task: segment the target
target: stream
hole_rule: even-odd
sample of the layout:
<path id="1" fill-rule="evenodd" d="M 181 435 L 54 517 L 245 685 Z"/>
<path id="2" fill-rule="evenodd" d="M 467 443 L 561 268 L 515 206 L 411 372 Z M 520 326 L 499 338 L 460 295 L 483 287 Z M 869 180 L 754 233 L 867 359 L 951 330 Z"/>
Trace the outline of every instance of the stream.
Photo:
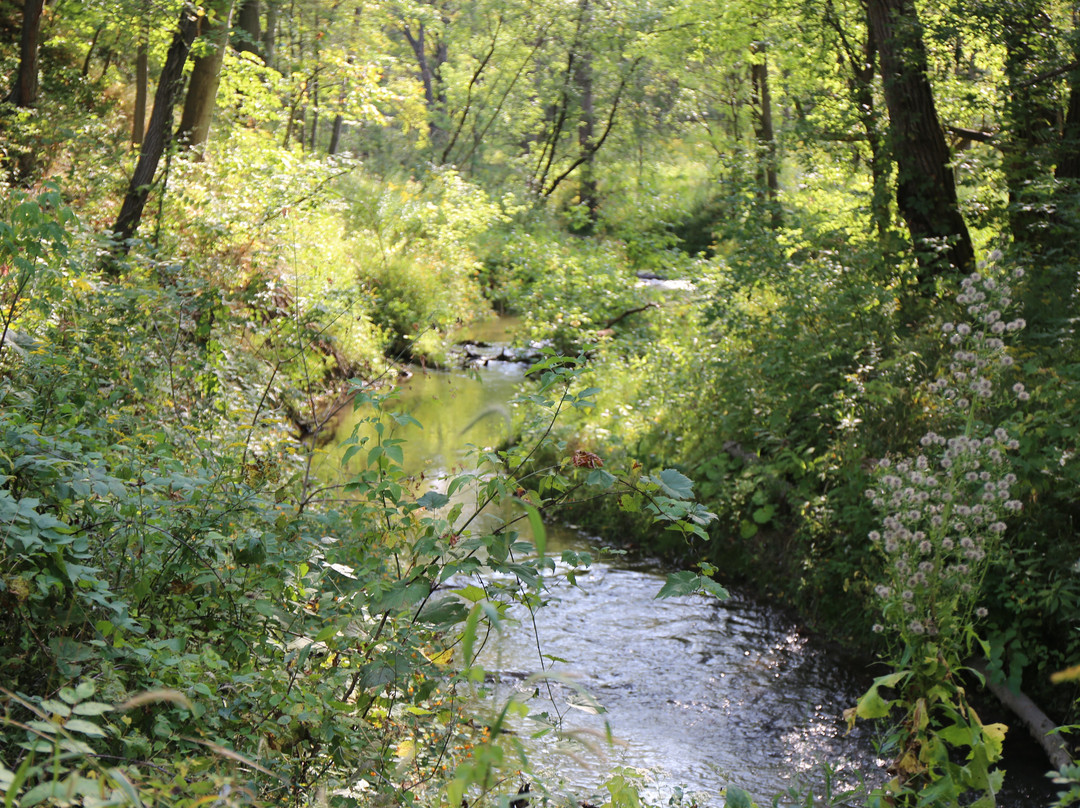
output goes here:
<path id="1" fill-rule="evenodd" d="M 844 658 L 783 614 L 744 592 L 722 602 L 703 597 L 655 598 L 666 576 L 660 565 L 605 551 L 604 541 L 560 526 L 548 527 L 548 554 L 557 557 L 563 550 L 588 551 L 595 561 L 574 587 L 559 576 L 546 592 L 551 602 L 537 613 L 536 627 L 524 609 L 485 645 L 482 656 L 495 706 L 524 690 L 531 712 L 561 716 L 563 733 L 528 742 L 532 764 L 545 781 L 582 800 L 597 793 L 616 765 L 640 771 L 643 793 L 660 805 L 681 793 L 684 805 L 723 805 L 722 789 L 731 784 L 744 788 L 762 805 L 805 805 L 789 789 L 811 786 L 820 800 L 828 778 L 835 793 L 862 782 L 879 783 L 886 775 L 874 748 L 876 726 L 863 721 L 848 735 L 842 714 L 882 671 Z M 432 480 L 468 463 L 463 458 L 468 446 L 491 447 L 510 436 L 511 400 L 524 374 L 524 364 L 481 359 L 472 370 L 451 372 L 419 370 L 403 385 L 396 409 L 410 413 L 424 428 L 407 427 L 395 435 L 407 439 L 405 469 Z M 1049 766 L 1016 727 L 1006 742 L 1006 789 L 997 804 L 1006 808 L 1048 806 L 1055 791 L 1043 774 Z M 469 353 L 497 356 L 504 350 L 490 335 L 472 337 L 484 346 Z M 338 427 L 338 439 L 349 436 L 354 422 L 349 417 Z M 525 678 L 545 670 L 556 678 L 536 683 Z M 835 805 L 862 806 L 862 798 L 853 796 Z M 523 737 L 535 727 L 518 726 Z"/>

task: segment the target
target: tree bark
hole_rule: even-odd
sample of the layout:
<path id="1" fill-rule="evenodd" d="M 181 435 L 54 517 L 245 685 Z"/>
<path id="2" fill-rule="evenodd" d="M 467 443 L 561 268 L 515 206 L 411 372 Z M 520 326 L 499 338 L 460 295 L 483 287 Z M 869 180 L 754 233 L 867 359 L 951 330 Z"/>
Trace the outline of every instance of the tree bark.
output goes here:
<path id="1" fill-rule="evenodd" d="M 40 25 L 44 0 L 25 0 L 23 7 L 23 15 L 20 39 L 20 58 L 17 78 L 7 99 L 17 107 L 27 108 L 35 106 L 38 94 L 38 60 Z"/>
<path id="2" fill-rule="evenodd" d="M 259 55 L 263 42 L 261 27 L 261 12 L 259 0 L 241 0 L 236 16 L 236 31 L 233 38 L 233 47 L 240 52 L 249 52 Z"/>
<path id="3" fill-rule="evenodd" d="M 154 105 L 138 160 L 117 219 L 112 228 L 114 243 L 112 259 L 126 254 L 130 248 L 130 240 L 138 228 L 154 177 L 171 133 L 174 104 L 182 88 L 184 66 L 198 30 L 198 19 L 189 5 L 185 3 L 162 69 L 155 95 Z M 109 260 L 104 268 L 111 274 L 118 274 L 120 267 L 116 260 Z"/>
<path id="4" fill-rule="evenodd" d="M 780 228 L 781 220 L 778 204 L 778 193 L 777 156 L 766 52 L 766 43 L 756 41 L 751 47 L 751 51 L 759 57 L 751 65 L 751 80 L 755 121 L 755 136 L 757 144 L 757 157 L 759 168 L 759 189 L 764 192 L 770 213 L 770 224 L 773 229 Z"/>
<path id="5" fill-rule="evenodd" d="M 148 57 L 149 17 L 144 15 L 138 41 L 136 56 L 136 83 L 132 127 L 131 142 L 135 145 L 141 145 L 144 137 L 149 76 Z"/>
<path id="6" fill-rule="evenodd" d="M 897 203 L 915 245 L 920 266 L 919 281 L 923 286 L 950 269 L 968 271 L 974 268 L 974 251 L 966 224 L 959 210 L 955 182 L 950 166 L 950 155 L 939 120 L 927 72 L 927 62 L 921 27 L 913 0 L 867 0 L 868 21 L 878 47 L 885 100 L 889 115 L 889 139 L 897 170 Z"/>
<path id="7" fill-rule="evenodd" d="M 232 0 L 226 0 L 210 9 L 202 34 L 206 40 L 204 52 L 194 59 L 186 97 L 176 138 L 187 147 L 195 148 L 205 143 L 208 138 L 214 111 L 222 64 L 230 27 L 233 4 Z M 200 151 L 196 159 L 203 159 Z"/>
<path id="8" fill-rule="evenodd" d="M 263 60 L 268 67 L 275 67 L 276 53 L 276 41 L 278 17 L 278 0 L 268 0 L 266 12 L 266 27 L 262 35 Z"/>
<path id="9" fill-rule="evenodd" d="M 1060 182 L 1072 185 L 1080 179 L 1080 70 L 1073 70 L 1069 76 L 1069 88 L 1068 105 L 1055 170 L 1055 178 Z"/>
<path id="10" fill-rule="evenodd" d="M 579 191 L 579 201 L 587 209 L 587 225 L 584 230 L 591 231 L 598 219 L 598 187 L 594 169 L 594 158 L 596 150 L 594 139 L 595 119 L 592 56 L 586 44 L 580 42 L 574 69 L 575 84 L 577 88 L 580 111 L 580 117 L 577 132 L 579 151 L 582 158 Z M 589 0 L 579 0 L 579 12 L 583 19 L 582 28 L 588 30 Z"/>
<path id="11" fill-rule="evenodd" d="M 1012 237 L 1015 243 L 1038 241 L 1045 224 L 1044 208 L 1035 189 L 1037 181 L 1046 175 L 1045 163 L 1049 146 L 1057 136 L 1056 125 L 1057 111 L 1051 94 L 1054 89 L 1044 84 L 1030 82 L 1029 78 L 1047 65 L 1045 54 L 1039 54 L 1040 40 L 1048 35 L 1048 23 L 1035 0 L 1025 0 L 1001 22 L 1001 39 L 1005 46 L 1005 74 L 1008 90 L 1005 103 L 1005 117 L 1008 123 L 1001 146 L 1003 171 L 1009 196 L 1009 220 Z"/>

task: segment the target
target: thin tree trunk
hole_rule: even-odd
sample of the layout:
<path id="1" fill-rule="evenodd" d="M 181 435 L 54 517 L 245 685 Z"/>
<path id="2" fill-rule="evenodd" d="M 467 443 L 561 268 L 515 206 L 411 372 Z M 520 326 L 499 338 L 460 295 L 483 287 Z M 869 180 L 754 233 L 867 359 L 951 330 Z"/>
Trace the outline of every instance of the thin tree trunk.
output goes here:
<path id="1" fill-rule="evenodd" d="M 340 146 L 341 137 L 343 129 L 343 117 L 340 113 L 335 116 L 333 121 L 330 139 L 327 150 L 327 154 L 332 156 L 338 153 Z"/>
<path id="2" fill-rule="evenodd" d="M 924 286 L 951 267 L 965 272 L 974 267 L 974 252 L 969 233 L 958 206 L 955 182 L 950 165 L 950 156 L 939 121 L 929 80 L 921 26 L 912 0 L 867 0 L 868 21 L 879 49 L 884 95 L 889 114 L 890 143 L 897 168 L 897 203 L 915 244 L 920 264 L 919 281 Z"/>
<path id="3" fill-rule="evenodd" d="M 171 134 L 174 105 L 182 88 L 184 66 L 198 30 L 198 18 L 185 2 L 159 78 L 152 112 L 135 170 L 130 181 L 127 193 L 112 231 L 114 241 L 113 258 L 126 255 L 130 247 L 130 240 L 138 228 L 157 168 Z M 106 270 L 111 274 L 118 274 L 120 267 L 116 260 L 106 262 Z"/>
<path id="4" fill-rule="evenodd" d="M 88 77 L 91 63 L 98 40 L 105 27 L 104 22 L 95 29 L 94 34 L 88 47 L 82 68 L 81 73 L 84 79 Z"/>
<path id="5" fill-rule="evenodd" d="M 233 7 L 233 0 L 217 4 L 207 19 L 202 34 L 207 40 L 208 50 L 194 59 L 186 97 L 176 138 L 191 149 L 203 145 L 208 139 L 215 106 L 225 48 L 227 43 Z M 203 159 L 200 151 L 196 159 Z"/>
<path id="6" fill-rule="evenodd" d="M 880 240 L 884 240 L 892 222 L 890 205 L 889 170 L 888 159 L 879 129 L 880 117 L 875 101 L 873 86 L 877 57 L 877 48 L 872 29 L 868 28 L 865 40 L 860 50 L 856 50 L 850 41 L 832 2 L 826 2 L 826 21 L 836 32 L 840 41 L 842 59 L 848 63 L 851 74 L 847 82 L 851 101 L 856 110 L 865 133 L 870 153 L 870 165 L 872 180 L 872 195 L 870 205 L 871 220 Z"/>
<path id="7" fill-rule="evenodd" d="M 780 227 L 781 221 L 777 198 L 779 189 L 776 160 L 776 148 L 765 42 L 755 42 L 751 48 L 752 52 L 759 57 L 751 65 L 751 81 L 755 119 L 755 136 L 757 144 L 757 157 L 759 168 L 759 187 L 766 197 L 769 210 L 771 227 L 775 229 Z"/>
<path id="8" fill-rule="evenodd" d="M 575 84 L 579 94 L 580 116 L 577 135 L 580 154 L 582 158 L 579 191 L 579 202 L 585 206 L 588 216 L 586 229 L 591 230 L 597 221 L 598 189 L 594 171 L 594 157 L 596 149 L 594 141 L 595 118 L 593 77 L 591 54 L 583 43 L 579 48 L 574 70 Z M 579 4 L 580 14 L 587 19 L 589 12 L 589 0 L 580 0 Z M 588 27 L 587 20 L 582 26 Z"/>
<path id="9" fill-rule="evenodd" d="M 309 151 L 314 152 L 316 148 L 318 127 L 320 117 L 319 112 L 319 83 L 317 77 L 313 79 L 310 96 L 312 105 L 311 123 L 309 141 Z"/>
<path id="10" fill-rule="evenodd" d="M 278 20 L 278 0 L 268 0 L 266 12 L 266 26 L 262 36 L 263 59 L 267 66 L 275 68 L 276 52 L 276 39 Z"/>
<path id="11" fill-rule="evenodd" d="M 135 145 L 142 144 L 144 137 L 149 76 L 148 61 L 148 51 L 149 19 L 148 15 L 143 18 L 143 23 L 139 36 L 136 55 L 136 86 L 133 116 L 131 142 Z"/>

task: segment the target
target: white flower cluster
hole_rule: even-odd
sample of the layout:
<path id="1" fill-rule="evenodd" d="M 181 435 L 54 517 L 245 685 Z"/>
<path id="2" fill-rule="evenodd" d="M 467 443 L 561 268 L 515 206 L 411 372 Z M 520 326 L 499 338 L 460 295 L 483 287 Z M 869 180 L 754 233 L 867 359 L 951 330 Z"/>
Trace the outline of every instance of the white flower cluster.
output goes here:
<path id="1" fill-rule="evenodd" d="M 874 588 L 883 605 L 884 621 L 910 643 L 924 637 L 956 637 L 963 620 L 970 618 L 987 563 L 1007 528 L 1002 518 L 1023 508 L 1011 492 L 1018 478 L 1009 470 L 1007 452 L 1018 448 L 1018 443 L 1003 426 L 989 430 L 973 417 L 975 410 L 994 394 L 997 373 L 1012 362 L 999 335 L 1015 332 L 1024 327 L 1023 319 L 1006 320 L 1002 314 L 1011 303 L 1009 283 L 977 272 L 964 279 L 957 301 L 964 306 L 971 322 L 947 323 L 941 328 L 952 350 L 945 374 L 927 387 L 940 404 L 935 410 L 960 417 L 962 432 L 948 438 L 931 431 L 920 439 L 920 450 L 914 457 L 893 461 L 884 458 L 877 465 L 875 485 L 865 493 L 871 504 L 883 514 L 880 530 L 871 531 L 869 538 L 885 555 L 887 580 Z M 1012 387 L 1018 400 L 1030 397 L 1022 384 Z M 874 631 L 886 630 L 880 623 Z"/>

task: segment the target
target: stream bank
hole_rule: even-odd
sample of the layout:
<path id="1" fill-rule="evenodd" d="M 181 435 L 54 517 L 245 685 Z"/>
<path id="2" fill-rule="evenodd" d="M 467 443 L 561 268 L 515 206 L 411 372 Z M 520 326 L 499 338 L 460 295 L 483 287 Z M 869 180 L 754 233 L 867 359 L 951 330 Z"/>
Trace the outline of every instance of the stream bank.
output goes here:
<path id="1" fill-rule="evenodd" d="M 531 695 L 521 689 L 526 678 L 542 672 L 574 683 L 539 689 L 529 702 L 531 710 L 556 715 L 564 732 L 531 741 L 530 756 L 538 773 L 565 794 L 593 795 L 614 766 L 627 766 L 644 773 L 647 795 L 661 804 L 680 791 L 701 805 L 721 805 L 721 790 L 731 784 L 747 789 L 763 806 L 779 795 L 810 786 L 820 794 L 827 779 L 839 790 L 883 779 L 885 762 L 875 752 L 877 726 L 862 721 L 850 735 L 841 716 L 881 671 L 838 652 L 837 645 L 807 631 L 797 620 L 747 591 L 734 590 L 732 599 L 720 602 L 694 597 L 655 600 L 664 579 L 662 563 L 620 554 L 600 554 L 604 545 L 620 546 L 626 537 L 613 533 L 591 538 L 553 525 L 548 530 L 548 552 L 587 551 L 599 559 L 575 586 L 552 580 L 548 605 L 537 614 L 536 625 L 524 611 L 485 651 L 481 661 L 492 676 L 494 702 Z M 495 447 L 513 436 L 513 400 L 526 366 L 497 359 L 504 349 L 495 333 L 482 340 L 489 359 L 466 371 L 418 369 L 401 383 L 395 409 L 413 416 L 422 426 L 403 425 L 393 434 L 404 440 L 406 473 L 424 476 L 428 484 L 469 465 L 467 452 Z M 1043 774 L 1047 765 L 1015 729 L 1008 738 L 1006 790 L 997 804 L 1009 808 L 1048 805 L 1054 790 Z M 339 427 L 339 440 L 351 433 L 363 411 L 346 418 Z M 615 746 L 601 742 L 610 727 Z M 581 701 L 582 690 L 596 701 Z"/>

